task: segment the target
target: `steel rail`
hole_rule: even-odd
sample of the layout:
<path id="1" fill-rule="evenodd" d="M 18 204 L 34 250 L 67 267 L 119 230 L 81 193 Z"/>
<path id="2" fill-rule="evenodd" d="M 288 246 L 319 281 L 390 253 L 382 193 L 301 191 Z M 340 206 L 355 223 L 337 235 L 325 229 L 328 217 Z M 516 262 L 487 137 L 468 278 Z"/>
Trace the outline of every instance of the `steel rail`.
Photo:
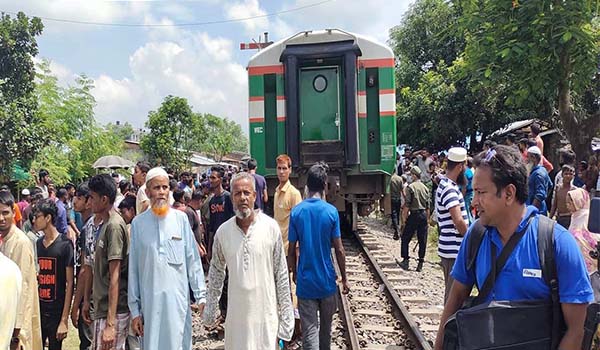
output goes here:
<path id="1" fill-rule="evenodd" d="M 354 233 L 354 235 L 369 262 L 375 271 L 377 276 L 382 283 L 390 298 L 393 311 L 400 316 L 399 321 L 403 326 L 403 330 L 416 347 L 421 350 L 432 350 L 432 347 L 420 330 L 418 325 L 404 304 L 393 286 L 388 280 L 385 274 L 369 250 L 360 236 L 357 229 Z"/>
<path id="2" fill-rule="evenodd" d="M 341 306 L 342 310 L 340 314 L 342 321 L 346 327 L 346 333 L 347 343 L 350 344 L 349 350 L 360 350 L 359 339 L 354 323 L 352 312 L 350 307 L 347 295 L 342 293 L 343 288 L 338 284 L 337 291 Z M 332 248 L 332 258 L 335 271 L 337 276 L 341 276 L 341 273 L 337 261 L 334 250 Z"/>

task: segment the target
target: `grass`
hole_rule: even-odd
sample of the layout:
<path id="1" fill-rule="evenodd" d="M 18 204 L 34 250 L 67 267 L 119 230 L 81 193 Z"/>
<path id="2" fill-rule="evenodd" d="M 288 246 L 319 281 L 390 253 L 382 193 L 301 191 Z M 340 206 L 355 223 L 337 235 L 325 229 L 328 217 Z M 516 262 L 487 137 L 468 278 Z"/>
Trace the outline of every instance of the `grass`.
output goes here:
<path id="1" fill-rule="evenodd" d="M 79 348 L 79 341 L 78 332 L 76 328 L 74 328 L 69 318 L 69 329 L 67 338 L 63 341 L 63 350 L 78 350 Z"/>

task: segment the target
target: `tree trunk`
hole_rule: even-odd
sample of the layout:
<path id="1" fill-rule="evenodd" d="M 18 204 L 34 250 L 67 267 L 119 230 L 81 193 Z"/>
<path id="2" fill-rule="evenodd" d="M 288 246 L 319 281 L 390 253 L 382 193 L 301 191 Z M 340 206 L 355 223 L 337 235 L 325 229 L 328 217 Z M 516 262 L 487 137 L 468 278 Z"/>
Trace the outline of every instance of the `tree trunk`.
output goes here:
<path id="1" fill-rule="evenodd" d="M 578 161 L 587 160 L 591 152 L 591 148 L 590 143 L 592 138 L 596 133 L 599 127 L 598 119 L 598 115 L 590 116 L 578 116 L 573 110 L 571 103 L 569 77 L 571 69 L 570 57 L 565 47 L 560 55 L 560 61 L 562 69 L 561 76 L 558 85 L 558 106 L 559 118 L 562 123 L 563 128 L 571 145 L 572 149 L 576 154 Z"/>

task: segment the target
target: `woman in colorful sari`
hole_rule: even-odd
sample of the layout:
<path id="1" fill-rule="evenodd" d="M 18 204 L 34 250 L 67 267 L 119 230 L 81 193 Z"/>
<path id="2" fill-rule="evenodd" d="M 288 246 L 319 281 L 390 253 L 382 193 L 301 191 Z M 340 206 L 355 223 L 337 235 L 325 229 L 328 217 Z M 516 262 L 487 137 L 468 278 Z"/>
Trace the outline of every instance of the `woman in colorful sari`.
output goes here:
<path id="1" fill-rule="evenodd" d="M 577 187 L 576 189 L 569 191 L 567 195 L 567 207 L 572 213 L 569 230 L 576 240 L 581 250 L 586 263 L 587 269 L 590 274 L 597 270 L 598 266 L 596 260 L 591 257 L 589 253 L 592 251 L 596 250 L 597 241 L 600 240 L 600 236 L 590 232 L 587 225 L 589 216 L 590 199 L 589 194 L 586 190 Z"/>

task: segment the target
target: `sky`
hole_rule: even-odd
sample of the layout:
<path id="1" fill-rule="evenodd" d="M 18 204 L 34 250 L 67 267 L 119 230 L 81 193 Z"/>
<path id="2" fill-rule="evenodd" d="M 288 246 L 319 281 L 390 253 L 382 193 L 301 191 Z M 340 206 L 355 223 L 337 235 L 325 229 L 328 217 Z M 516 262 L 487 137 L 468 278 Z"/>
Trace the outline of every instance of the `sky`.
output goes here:
<path id="1" fill-rule="evenodd" d="M 29 16 L 41 17 L 45 27 L 41 36 L 37 37 L 39 53 L 36 59 L 44 58 L 51 61 L 51 70 L 58 78 L 61 85 L 67 86 L 74 83 L 74 77 L 82 73 L 95 80 L 93 94 L 96 100 L 95 115 L 97 121 L 103 124 L 110 122 L 129 122 L 135 128 L 144 127 L 149 111 L 157 109 L 167 95 L 186 97 L 195 112 L 210 113 L 237 121 L 247 135 L 248 88 L 246 66 L 255 50 L 239 51 L 239 44 L 260 40 L 263 32 L 269 32 L 269 40 L 277 41 L 300 31 L 337 28 L 365 35 L 383 43 L 387 42 L 390 28 L 400 23 L 403 14 L 409 7 L 412 0 L 256 0 L 134 1 L 0 0 L 0 12 L 14 13 L 22 11 Z M 219 22 L 223 23 L 188 26 L 173 26 L 173 24 Z M 81 24 L 68 21 L 101 23 L 113 25 Z"/>

